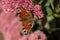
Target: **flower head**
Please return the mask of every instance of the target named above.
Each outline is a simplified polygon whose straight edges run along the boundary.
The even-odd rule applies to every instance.
[[[29,40],[47,40],[46,35],[41,31],[38,30],[36,31],[29,36]]]
[[[20,32],[22,28],[22,26],[19,20],[20,19],[15,16],[16,12],[16,7],[21,6],[27,10],[34,10],[35,13],[33,13],[37,15],[37,13],[39,17],[44,15],[41,15],[44,13],[42,12],[41,11],[40,6],[36,5],[34,5],[32,1],[34,0],[2,0],[1,2],[0,0],[1,7],[3,10],[3,11],[0,15],[0,32],[1,30],[4,36],[4,39],[7,40],[17,40],[21,39],[21,38],[22,36],[21,37]],[[33,35],[41,33],[41,32],[36,33],[36,31]],[[22,40],[26,40],[24,39],[22,39]],[[25,38],[24,36],[23,38]],[[33,37],[32,39],[34,39]],[[36,8],[37,8],[37,9],[36,10]],[[34,16],[35,16],[35,15],[34,14]]]

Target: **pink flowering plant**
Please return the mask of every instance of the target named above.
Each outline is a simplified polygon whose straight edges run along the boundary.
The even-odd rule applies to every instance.
[[[54,7],[52,6],[52,3],[53,1],[48,1],[44,4],[45,1],[42,0],[0,0],[0,40],[48,40],[47,38],[49,38],[50,36],[47,36],[48,33],[49,35],[51,35],[50,33],[52,33],[51,30],[55,31],[55,29],[54,30],[53,29],[50,29],[49,22],[54,19],[54,16],[57,16],[55,14],[52,16],[52,15],[54,12],[52,12],[52,9],[53,9],[53,11],[56,11],[56,13],[60,11],[57,11],[57,10],[59,10],[58,8],[57,10],[54,10]],[[29,34],[26,35],[23,35],[21,34],[22,28],[23,27],[21,21],[19,20],[19,17],[16,17],[16,8],[20,6],[23,7],[25,9],[31,12],[31,13],[33,13],[33,16],[34,18],[33,17],[35,24],[34,27],[30,30]],[[50,4],[51,4],[52,9],[50,8]],[[48,20],[46,21],[45,18]],[[45,13],[47,13],[46,15]],[[50,17],[51,19],[49,19]],[[48,31],[46,31],[48,29]],[[26,30],[27,32],[28,30]],[[47,32],[47,35],[46,32]],[[46,8],[44,9],[44,8]],[[45,17],[46,16],[46,17]],[[54,23],[53,24],[54,24]],[[48,26],[47,25],[48,25]],[[55,27],[55,26],[54,26]],[[24,33],[23,34],[24,34]]]
[[[34,5],[33,0],[1,0],[0,3],[0,11],[1,9],[0,14],[0,35],[1,33],[0,37],[3,37],[1,38],[0,39],[1,40],[5,39],[3,40],[28,40],[26,39],[31,40],[47,40],[46,37],[46,35],[41,31],[39,31],[39,30],[33,33],[33,32],[29,34],[21,36],[23,35],[20,35],[21,30],[22,32],[22,26],[21,22],[20,22],[18,17],[14,16],[16,15],[16,8],[20,6],[27,10],[31,10],[30,11],[34,10],[33,17],[34,15],[34,18],[42,18],[44,15],[41,9],[41,5],[36,4],[38,5]],[[38,16],[39,17],[37,17],[37,16]],[[36,34],[37,34],[37,35],[36,36]],[[3,38],[3,39],[2,39],[2,38]]]

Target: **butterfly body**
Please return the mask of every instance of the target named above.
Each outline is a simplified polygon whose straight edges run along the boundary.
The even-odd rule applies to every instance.
[[[18,8],[17,10],[18,12],[17,13],[18,15],[16,16],[19,16],[21,23],[22,21],[22,27],[23,25],[22,29],[24,30],[25,29],[29,31],[30,31],[34,24],[33,18],[31,12],[26,10],[23,8]]]

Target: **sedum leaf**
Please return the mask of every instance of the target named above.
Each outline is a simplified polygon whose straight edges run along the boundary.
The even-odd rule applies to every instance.
[[[47,16],[51,16],[52,14],[52,10],[48,7],[46,8]]]

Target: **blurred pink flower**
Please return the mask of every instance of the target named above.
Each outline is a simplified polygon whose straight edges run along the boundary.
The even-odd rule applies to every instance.
[[[47,40],[47,38],[45,34],[41,31],[38,30],[36,31],[35,32],[28,35],[26,35],[22,36],[19,40]]]
[[[28,35],[25,35],[23,36],[18,40],[27,40],[28,39]]]
[[[30,33],[29,40],[47,40],[47,38],[45,34],[41,31],[38,30],[33,33],[31,35]]]
[[[21,6],[24,8],[28,10],[34,10],[35,13],[34,14],[36,13],[36,14],[41,14],[39,16],[43,16],[42,14],[44,13],[40,11],[41,10],[39,5],[39,7],[35,5],[34,7],[34,5],[33,2],[32,2],[33,0],[1,0],[0,3],[2,9],[3,9],[3,12],[2,13],[0,13],[0,30],[4,36],[4,40],[19,40],[19,39],[24,40],[27,39],[27,35],[24,36],[22,37],[20,34],[21,29],[22,30],[22,25],[21,25],[21,22],[19,21],[19,18],[17,18],[15,15],[16,14],[16,7]],[[35,32],[34,35],[35,35]],[[37,9],[36,9],[37,8]],[[37,10],[37,11],[36,10]],[[34,39],[34,38],[33,39]]]
[[[10,14],[4,13],[3,12],[0,16],[0,30],[2,33],[4,37],[4,40],[12,40],[12,38],[15,40],[19,40],[20,38],[19,34],[21,30],[21,26],[22,27],[20,22],[19,22],[18,18],[17,18],[11,14],[9,13]]]

